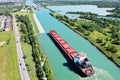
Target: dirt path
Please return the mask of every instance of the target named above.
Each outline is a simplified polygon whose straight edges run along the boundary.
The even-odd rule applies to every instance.
[[[0,46],[4,45],[6,42],[7,41],[2,41],[4,42],[0,42]]]

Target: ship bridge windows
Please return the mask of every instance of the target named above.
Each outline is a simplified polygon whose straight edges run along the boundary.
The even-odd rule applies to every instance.
[[[74,61],[78,66],[82,64],[82,61],[78,58],[80,57],[74,57]]]

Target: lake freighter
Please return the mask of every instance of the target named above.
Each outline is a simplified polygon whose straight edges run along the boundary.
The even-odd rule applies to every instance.
[[[54,30],[50,30],[50,35],[54,41],[55,41],[58,46],[59,44],[59,46],[63,51],[64,55],[66,55],[67,59],[71,62],[74,67],[75,67],[78,74],[83,77],[87,77],[93,75],[94,74],[94,70],[87,57],[85,53],[83,52],[77,53],[64,39]]]

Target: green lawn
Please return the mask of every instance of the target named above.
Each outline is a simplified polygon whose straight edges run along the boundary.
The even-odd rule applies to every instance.
[[[10,39],[10,43],[9,44],[5,44],[2,46],[0,46],[0,64],[1,62],[0,67],[0,80],[21,80],[20,77],[18,65],[17,55],[16,51],[16,47],[15,40],[14,31],[10,30],[12,31],[2,32],[0,32],[0,43],[4,41],[6,41]]]
[[[15,14],[20,15],[27,15],[29,13],[27,12],[22,12],[18,11],[18,12],[13,13],[13,15],[17,15]]]

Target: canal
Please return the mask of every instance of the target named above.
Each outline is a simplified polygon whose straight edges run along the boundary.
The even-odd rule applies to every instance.
[[[45,33],[41,34],[38,36],[43,49],[46,55],[48,56],[49,60],[50,63],[55,75],[56,80],[120,80],[120,75],[119,77],[120,71],[120,69],[113,63],[109,60],[95,47],[88,41],[70,29],[65,25],[50,15],[50,11],[46,9],[42,9],[40,10],[36,10],[36,14],[38,18],[38,19],[43,27],[45,31]],[[95,71],[95,75],[92,76],[88,78],[82,78],[75,73],[72,66],[63,55],[57,47],[53,42],[48,35],[48,34],[51,29],[53,29],[57,31],[77,52],[83,51],[86,52],[87,55],[91,63],[94,67]]]

